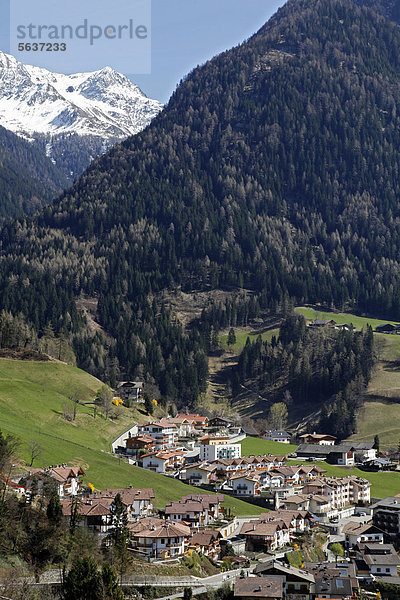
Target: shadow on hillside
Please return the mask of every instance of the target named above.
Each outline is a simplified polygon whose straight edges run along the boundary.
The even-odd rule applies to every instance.
[[[400,360],[396,361],[383,361],[383,370],[389,372],[400,372]]]

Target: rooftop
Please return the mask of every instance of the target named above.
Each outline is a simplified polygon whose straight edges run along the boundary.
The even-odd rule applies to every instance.
[[[247,578],[240,578],[236,579],[234,593],[234,597],[238,597],[270,598],[283,598],[283,579],[274,577],[273,578],[265,577],[249,577]]]

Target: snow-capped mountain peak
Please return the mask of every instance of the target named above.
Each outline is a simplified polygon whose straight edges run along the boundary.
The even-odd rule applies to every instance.
[[[52,137],[58,135],[72,133],[81,136],[95,136],[103,139],[107,145],[137,133],[147,126],[163,107],[159,101],[148,99],[139,88],[125,76],[108,67],[93,72],[68,75],[53,73],[45,69],[22,64],[10,55],[0,52],[0,125],[28,139],[34,139],[38,134]]]

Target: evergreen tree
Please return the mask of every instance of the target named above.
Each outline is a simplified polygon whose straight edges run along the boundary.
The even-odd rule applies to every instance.
[[[236,342],[236,337],[235,332],[233,328],[232,327],[229,331],[227,343],[229,344],[227,345],[234,345]]]
[[[125,597],[122,590],[119,586],[116,572],[114,568],[109,564],[105,563],[102,569],[101,574],[101,579],[103,590],[103,594],[102,598],[105,600],[124,600]]]
[[[129,538],[128,519],[126,508],[122,501],[121,494],[116,494],[112,507],[112,527],[110,537],[118,566],[121,579],[129,561],[128,542]]]
[[[101,576],[96,563],[92,557],[84,557],[82,558],[77,558],[72,565],[68,573],[64,578],[62,588],[63,600],[103,600]]]
[[[55,529],[60,526],[62,519],[62,508],[58,493],[54,493],[50,498],[48,504],[46,513],[50,523]]]
[[[148,395],[144,395],[144,408],[148,415],[152,415],[154,410],[154,404]]]

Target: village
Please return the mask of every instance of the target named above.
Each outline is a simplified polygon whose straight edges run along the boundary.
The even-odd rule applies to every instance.
[[[242,456],[241,441],[247,437],[246,429],[231,423],[227,418],[182,413],[160,420],[150,420],[135,425],[111,443],[114,454],[143,469],[164,475],[166,488],[170,477],[191,485],[190,492],[158,509],[155,491],[150,488],[126,488],[98,491],[86,483],[84,468],[77,466],[57,465],[13,475],[8,482],[8,491],[31,501],[40,494],[49,478],[56,482],[65,523],[79,515],[79,526],[92,531],[105,546],[115,523],[116,505],[122,505],[127,528],[129,553],[137,559],[149,564],[175,564],[194,553],[205,556],[222,571],[233,569],[234,598],[316,600],[320,598],[357,599],[361,588],[374,596],[379,584],[400,585],[400,559],[398,553],[400,542],[400,494],[380,500],[371,497],[371,482],[361,476],[331,476],[320,463],[342,466],[359,465],[374,469],[399,468],[395,458],[379,458],[373,442],[338,442],[332,435],[309,433],[298,436],[297,450],[279,455]],[[241,517],[223,505],[227,497],[239,498],[262,509],[261,513],[253,517]],[[123,400],[128,396],[140,404],[143,385],[136,382],[123,382],[117,392]],[[260,438],[286,444],[294,440],[287,431],[264,431]],[[314,552],[304,552],[298,561],[299,551],[307,546]]]

